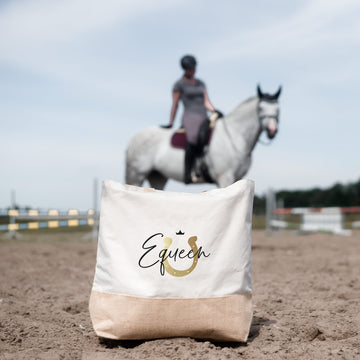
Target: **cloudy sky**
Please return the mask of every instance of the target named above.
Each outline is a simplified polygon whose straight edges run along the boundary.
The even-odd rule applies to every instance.
[[[197,76],[206,82],[210,97],[215,106],[226,114],[241,102],[255,93],[257,83],[261,83],[264,92],[273,92],[282,84],[280,128],[278,135],[269,147],[258,144],[253,154],[253,164],[246,177],[255,180],[257,194],[263,194],[269,186],[278,189],[304,189],[316,186],[325,187],[338,182],[356,181],[360,174],[359,146],[360,126],[359,92],[360,74],[360,2],[356,0],[247,1],[229,0],[220,1],[160,0],[145,1],[107,0],[0,0],[0,151],[1,157],[0,208],[9,206],[11,189],[16,190],[17,203],[24,206],[86,209],[92,206],[92,186],[94,177],[124,182],[124,152],[131,137],[138,131],[148,126],[167,123],[169,119],[172,85],[181,75],[178,59],[185,53],[195,54],[199,62]],[[165,190],[174,191],[199,191],[212,188],[211,184],[187,186],[170,180]],[[180,125],[180,110],[175,127]]]

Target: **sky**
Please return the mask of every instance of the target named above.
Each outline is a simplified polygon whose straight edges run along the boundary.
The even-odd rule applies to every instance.
[[[253,152],[253,164],[245,177],[255,181],[255,192],[261,196],[268,188],[288,190],[330,186],[337,182],[345,183],[359,180],[360,168],[358,137],[360,133],[359,105],[360,61],[360,2],[356,0],[341,0],[249,1],[225,0],[221,1],[159,0],[145,1],[129,0],[0,0],[0,156],[1,162],[0,193],[0,209],[10,205],[11,191],[16,191],[16,204],[38,208],[77,208],[85,210],[93,206],[93,179],[125,182],[125,150],[132,136],[145,127],[169,123],[172,85],[183,74],[178,63],[181,56],[189,53],[195,55],[198,61],[196,76],[205,81],[211,101],[216,108],[227,114],[243,101],[256,94],[256,86],[259,82],[263,91],[273,93],[281,84],[279,133],[269,146],[258,144]],[[164,190],[200,192],[215,185],[186,185],[170,180]],[[175,128],[180,125],[182,109],[176,117]]]

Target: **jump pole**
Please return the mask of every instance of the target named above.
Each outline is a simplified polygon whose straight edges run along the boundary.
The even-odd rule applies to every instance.
[[[15,190],[11,190],[11,208],[9,211],[9,224],[10,230],[2,237],[9,239],[21,238],[20,232],[19,234],[15,229],[16,220],[15,219],[14,212],[17,211],[16,208],[16,194]]]
[[[275,208],[276,204],[275,193],[273,189],[271,188],[269,188],[267,192],[266,201],[266,233],[267,235],[271,235],[272,233],[272,227],[271,223],[272,217],[272,213]]]
[[[93,212],[94,210],[93,218],[93,222],[92,231],[84,236],[84,239],[90,239],[95,242],[98,238],[99,215],[98,210],[98,179],[94,177],[93,188]]]

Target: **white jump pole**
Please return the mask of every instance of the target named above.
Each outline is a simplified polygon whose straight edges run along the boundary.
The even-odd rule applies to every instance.
[[[15,210],[16,206],[16,194],[15,190],[11,190],[11,210]],[[16,231],[12,229],[12,230],[9,231],[9,237],[12,238],[16,238]],[[9,222],[12,226],[16,223],[15,218],[15,216],[10,216],[10,220]]]
[[[276,201],[275,197],[275,193],[273,189],[271,188],[269,188],[267,192],[266,201],[266,233],[267,235],[271,235],[272,233],[272,227],[271,223],[272,217],[273,216],[272,212],[275,208]]]
[[[9,217],[9,221],[10,229],[4,236],[4,238],[12,239],[21,237],[20,236],[20,235],[14,228],[14,227],[16,223],[16,219],[14,215],[12,213]],[[15,211],[16,209],[16,194],[15,190],[11,190],[11,196],[10,194],[11,202],[11,206],[10,210]]]
[[[92,234],[92,240],[95,241],[97,240],[98,236],[99,215],[98,212],[98,179],[96,178],[94,179],[93,192],[93,198],[94,214],[94,218]]]
[[[84,236],[83,238],[86,239],[90,239],[95,242],[98,238],[99,215],[98,208],[98,179],[94,177],[93,186],[93,220],[92,231]]]

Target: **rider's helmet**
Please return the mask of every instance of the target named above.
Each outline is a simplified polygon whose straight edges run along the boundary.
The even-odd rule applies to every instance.
[[[195,68],[196,64],[197,64],[196,61],[195,57],[191,55],[186,55],[182,57],[180,63],[181,63],[181,67],[185,70],[189,70]]]

